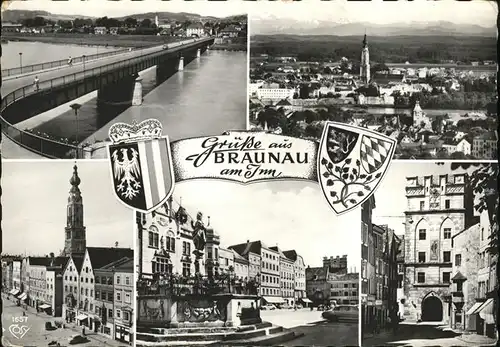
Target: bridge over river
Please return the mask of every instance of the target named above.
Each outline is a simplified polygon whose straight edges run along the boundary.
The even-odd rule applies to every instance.
[[[57,64],[47,65],[47,69],[39,70],[35,72],[39,79],[39,86],[38,91],[34,83],[34,73],[10,77],[3,81],[1,89],[2,97],[0,122],[3,135],[8,138],[8,147],[13,147],[12,142],[30,151],[49,158],[85,158],[84,149],[77,144],[69,141],[60,141],[35,134],[27,130],[16,127],[16,125],[39,114],[76,99],[93,91],[98,90],[98,100],[114,102],[131,102],[135,105],[140,105],[142,101],[142,89],[138,76],[139,72],[155,66],[158,79],[164,80],[181,69],[191,61],[201,56],[214,41],[214,37],[193,39],[169,44],[166,48],[164,45],[128,51],[115,52],[103,57],[93,57],[93,59],[62,67]]]

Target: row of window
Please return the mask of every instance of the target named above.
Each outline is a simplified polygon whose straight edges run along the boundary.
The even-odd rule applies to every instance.
[[[116,309],[116,318],[119,319],[123,318],[123,320],[128,321],[130,321],[130,313],[127,311],[123,311],[119,309]],[[95,311],[98,316],[102,316],[102,310],[107,310],[107,314],[108,318],[113,318],[113,309],[109,309],[96,306],[95,309]]]
[[[425,201],[420,201],[420,206],[419,206],[421,211],[423,211],[425,208]],[[450,209],[450,200],[446,199],[448,200],[445,200],[445,209]],[[437,204],[436,209],[438,206]]]
[[[271,288],[261,287],[262,292],[261,295],[272,295],[276,296],[280,295],[280,290],[275,288]]]
[[[331,292],[331,294],[332,297],[337,297],[342,296],[347,297],[349,296],[356,297],[358,296],[358,292],[357,291],[347,292],[349,291],[340,292],[335,291]]]
[[[426,262],[426,258],[427,252],[418,252],[418,262],[420,263],[424,263]],[[443,262],[451,262],[451,251],[443,251]],[[456,261],[458,258],[458,262],[460,263],[461,261],[461,257],[460,255],[457,255],[455,259]],[[455,264],[458,266],[461,264],[459,264]],[[435,259],[433,260],[437,260],[439,259]]]
[[[451,276],[451,272],[443,272],[442,275],[442,283],[446,284],[450,283]],[[417,282],[420,283],[426,283],[426,273],[424,272],[418,272],[417,275]]]
[[[349,288],[349,287],[353,288],[357,288],[358,284],[356,283],[331,283],[331,288]]]
[[[294,274],[292,273],[285,272],[281,272],[281,277],[282,279],[286,279],[293,280],[294,278]]]
[[[444,228],[443,231],[443,238],[446,239],[451,239],[451,228]],[[419,229],[418,234],[419,240],[426,240],[426,234],[427,230],[425,229]]]

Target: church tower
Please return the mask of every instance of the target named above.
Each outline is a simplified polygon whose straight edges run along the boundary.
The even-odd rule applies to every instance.
[[[86,229],[84,225],[83,214],[83,205],[81,193],[79,187],[81,181],[78,175],[76,164],[73,168],[74,169],[73,174],[70,180],[71,188],[69,194],[67,208],[67,224],[65,228],[65,239],[64,256],[77,255],[82,255],[85,253],[86,245]]]
[[[369,51],[367,41],[367,37],[365,33],[363,43],[363,47],[361,55],[360,74],[361,80],[364,84],[368,84],[370,80],[370,68],[369,55]]]

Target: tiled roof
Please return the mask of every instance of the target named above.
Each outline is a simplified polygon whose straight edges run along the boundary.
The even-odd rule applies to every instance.
[[[87,249],[93,269],[98,269],[115,261],[125,257],[133,258],[134,253],[132,249],[126,248],[110,248],[92,247],[88,247]]]
[[[234,261],[237,261],[243,263],[248,263],[248,260],[239,254],[233,249],[229,250],[232,252],[234,257]]]
[[[474,139],[491,140],[496,141],[497,139],[497,137],[496,132],[494,132],[490,131],[474,137]]]
[[[261,255],[261,248],[269,248],[261,241],[253,241],[251,242],[250,242],[234,245],[228,247],[228,249],[233,249],[239,254],[244,257],[248,255],[250,252]]]
[[[381,82],[381,83],[385,82],[389,82],[394,81],[400,82],[403,80],[404,76],[403,74],[377,74],[377,73],[373,76],[373,80],[374,80],[377,82]]]
[[[78,272],[80,272],[83,264],[84,257],[82,256],[71,256],[71,258],[72,258],[76,268]]]
[[[197,22],[195,23],[193,23],[188,26],[187,29],[202,29],[204,28],[202,24],[203,23]]]
[[[294,250],[289,250],[287,251],[283,251],[283,254],[289,259],[293,261],[296,261],[298,256],[296,251]]]
[[[454,280],[467,280],[467,279],[459,270],[453,277],[451,280],[453,281]]]

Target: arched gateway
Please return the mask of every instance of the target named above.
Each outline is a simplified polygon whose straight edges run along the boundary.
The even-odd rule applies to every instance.
[[[421,320],[424,321],[429,321],[438,322],[443,320],[443,305],[441,300],[435,294],[431,292],[423,299],[421,306],[422,311]]]

